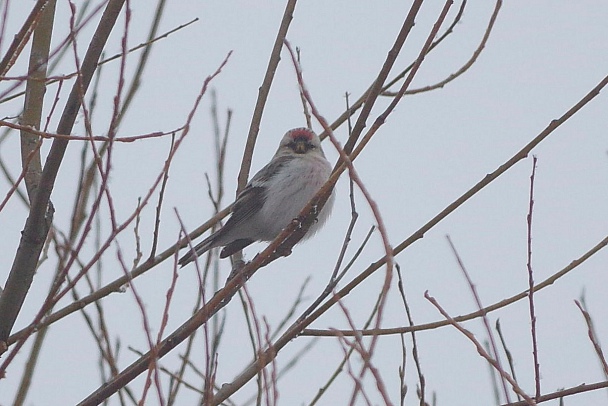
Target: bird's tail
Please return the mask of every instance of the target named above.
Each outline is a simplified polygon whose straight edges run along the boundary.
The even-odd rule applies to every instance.
[[[200,256],[206,252],[217,245],[213,245],[216,241],[216,234],[212,234],[212,235],[202,241],[198,244],[191,250],[179,259],[178,264],[183,267],[191,262],[195,260],[196,257]]]

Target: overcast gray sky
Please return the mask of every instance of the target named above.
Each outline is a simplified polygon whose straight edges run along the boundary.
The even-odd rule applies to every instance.
[[[608,72],[608,5],[598,1],[505,1],[484,52],[466,73],[440,90],[405,97],[355,164],[360,176],[378,205],[393,245],[400,243],[483,177],[492,172],[590,91]],[[231,202],[253,109],[283,11],[283,1],[214,1],[170,1],[161,23],[160,33],[198,17],[200,21],[156,43],[139,92],[120,129],[120,136],[171,130],[182,125],[206,76],[214,72],[230,50],[234,53],[214,84],[221,112],[234,110],[227,155],[225,205]],[[423,295],[426,290],[454,317],[477,309],[445,237],[449,233],[485,305],[521,292],[528,287],[526,221],[532,158],[520,162],[396,258],[404,273],[405,288],[416,324],[443,319]],[[533,224],[533,263],[535,279],[540,282],[586,252],[608,234],[608,99],[602,93],[532,151],[538,157]],[[299,2],[287,39],[301,50],[305,81],[323,117],[332,122],[345,108],[345,91],[356,100],[376,76],[408,10],[410,2],[316,1]],[[574,302],[583,292],[601,342],[608,343],[607,315],[608,252],[601,253],[535,296],[542,393],[605,379],[588,337],[584,320]],[[336,205],[328,226],[314,238],[296,247],[293,254],[261,270],[247,285],[258,312],[275,329],[307,277],[306,305],[321,292],[330,276],[350,218],[347,176],[338,183]],[[470,342],[450,326],[416,335],[428,394],[435,392],[438,405],[489,405],[494,399],[487,365]],[[80,315],[75,314],[51,328],[27,405],[75,404],[99,386],[96,352]],[[213,176],[214,163],[208,93],[171,168],[159,245],[161,251],[175,242],[180,228],[173,207],[191,231],[211,215],[204,172]],[[119,217],[129,215],[166,160],[169,138],[118,145],[114,152],[114,173],[110,179]],[[456,71],[471,57],[483,35],[495,2],[471,0],[453,34],[425,60],[411,88],[434,84]],[[285,130],[305,125],[293,67],[284,49],[261,124],[252,170],[257,171],[269,160]],[[279,382],[279,405],[308,404],[338,364],[343,354],[337,338],[321,338],[305,360]],[[511,351],[521,387],[533,395],[534,383],[528,302],[523,301],[488,315],[492,325],[499,318]],[[137,358],[126,346],[147,350],[139,311],[129,291],[106,298],[104,304],[113,336],[121,336],[121,367]],[[249,362],[252,352],[237,299],[227,307],[227,328],[218,360],[217,384],[231,381]],[[8,274],[27,213],[22,204],[14,198],[0,214],[0,282]],[[173,265],[168,261],[135,282],[157,333]],[[57,208],[55,223],[67,228],[81,146],[71,143],[52,198]],[[373,362],[382,374],[392,401],[398,405],[401,340],[397,335],[381,337]],[[172,331],[188,318],[198,294],[196,272],[190,267],[181,269],[167,331]],[[396,66],[395,73],[415,59],[444,2],[426,1]],[[358,328],[362,327],[376,298],[385,273],[379,272],[344,300]],[[105,133],[117,84],[111,79],[119,67],[117,62],[104,67],[98,105],[93,120],[94,133]],[[39,306],[55,263],[41,266],[16,327],[25,326]],[[129,46],[144,42],[154,7],[149,2],[133,2]],[[361,193],[357,193],[358,221],[349,255],[355,250],[375,221]],[[406,326],[407,322],[394,279],[382,327]],[[0,405],[11,403],[27,353],[25,349],[1,383]],[[347,404],[354,382],[344,372],[319,404]],[[380,237],[375,234],[346,281],[383,256]],[[32,2],[11,4],[3,52],[28,11]],[[344,315],[337,307],[313,324],[313,328],[349,328]],[[19,173],[18,133],[2,144],[1,157]],[[417,382],[408,335],[407,404],[416,404],[414,388]],[[568,398],[567,405],[588,405],[606,402],[606,390]],[[106,283],[121,275],[113,249],[104,256]],[[56,44],[67,32],[66,1],[59,1]],[[311,339],[300,337],[276,360],[281,367]],[[143,245],[149,250],[154,211],[149,209],[142,218]],[[120,52],[121,21],[107,49],[107,56]],[[482,340],[487,336],[479,318],[464,325]],[[373,404],[382,404],[370,376],[363,380]],[[21,102],[2,106],[2,117],[18,114]],[[232,400],[240,404],[256,391],[254,383]],[[131,231],[122,241],[130,259],[134,250]],[[327,157],[334,163],[338,155],[331,144],[323,143]],[[244,251],[249,260],[265,246],[257,243]],[[381,98],[371,117],[376,117],[391,100]],[[177,352],[162,360],[171,369],[178,363]],[[23,75],[26,57],[8,74]],[[348,133],[343,125],[335,134],[344,143]],[[1,199],[10,186],[3,177],[0,181]],[[130,74],[139,55],[127,59]],[[133,388],[139,395],[143,380],[138,378]],[[221,273],[229,275],[229,263],[224,260]],[[84,135],[82,118],[74,133]],[[67,62],[56,74],[71,72]],[[47,94],[50,105],[56,89],[51,87]],[[458,9],[459,2],[451,8],[449,22]],[[197,397],[184,395],[184,405]]]

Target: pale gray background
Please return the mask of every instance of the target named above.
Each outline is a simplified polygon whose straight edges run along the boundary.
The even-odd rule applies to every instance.
[[[380,208],[392,243],[397,245],[471,186],[502,163],[580,99],[608,73],[608,5],[598,1],[505,2],[486,49],[471,70],[441,90],[405,98],[355,165]],[[140,92],[121,128],[120,135],[135,135],[182,126],[205,77],[214,71],[230,49],[235,53],[212,86],[218,93],[220,109],[234,109],[226,169],[226,203],[231,201],[253,107],[285,5],[277,1],[169,2],[160,33],[199,16],[199,22],[156,44]],[[532,158],[522,161],[395,259],[402,267],[414,320],[418,323],[443,319],[422,296],[427,289],[454,316],[477,309],[444,236],[450,234],[486,305],[526,289],[526,219]],[[535,195],[533,263],[537,282],[556,272],[604,238],[608,229],[607,99],[603,93],[532,152],[539,157]],[[302,50],[305,80],[318,107],[329,122],[343,111],[346,90],[356,99],[377,74],[409,7],[409,2],[311,1],[299,3],[287,38]],[[604,251],[535,297],[543,393],[605,379],[589,341],[583,318],[573,302],[584,291],[600,339],[608,343],[606,316],[608,254]],[[350,217],[346,177],[338,185],[336,207],[328,226],[312,240],[297,247],[292,255],[260,271],[248,284],[257,312],[275,327],[306,277],[313,276],[306,295],[310,302],[327,282]],[[99,386],[96,351],[79,315],[74,315],[52,326],[28,405],[75,404]],[[428,392],[437,391],[438,405],[493,405],[488,367],[469,341],[451,327],[418,334],[420,355]],[[208,113],[210,97],[206,96],[190,132],[171,169],[159,246],[162,251],[176,240],[179,226],[172,209],[176,207],[190,230],[206,220],[211,212],[203,173],[213,173],[212,128]],[[111,184],[119,218],[129,215],[164,163],[169,139],[157,139],[116,146]],[[477,47],[495,3],[488,1],[471,1],[454,33],[426,59],[412,87],[434,84],[459,68]],[[284,50],[264,115],[252,170],[257,170],[271,157],[283,132],[304,124],[293,66]],[[308,404],[343,355],[336,338],[323,338],[296,370],[279,382],[279,405]],[[531,395],[534,387],[527,301],[489,315],[492,322],[499,317],[515,359],[519,383]],[[135,357],[126,346],[144,350],[148,347],[141,330],[141,316],[130,291],[103,299],[113,335],[122,337],[121,366],[127,366]],[[248,362],[251,352],[237,301],[228,306],[228,325],[219,359],[218,383],[230,381]],[[26,216],[24,206],[15,199],[0,214],[0,277],[4,284]],[[156,333],[172,271],[169,261],[135,282]],[[81,146],[71,143],[52,198],[57,209],[55,222],[66,227],[71,204]],[[393,401],[398,402],[398,373],[401,356],[399,336],[382,337],[373,361],[380,369]],[[171,331],[189,316],[197,294],[195,273],[191,267],[181,270],[167,331]],[[415,58],[444,2],[426,2],[397,65],[400,69]],[[344,300],[359,327],[371,310],[384,275],[381,271]],[[106,81],[93,122],[96,133],[104,134],[112,107],[117,63],[104,66]],[[41,303],[54,264],[41,267],[16,327],[24,326]],[[129,42],[132,46],[144,41],[153,8],[148,2],[133,2]],[[390,291],[383,327],[407,324],[397,290]],[[10,404],[23,364],[17,359],[0,385],[0,405]],[[320,404],[346,404],[353,381],[344,373]],[[352,246],[358,245],[374,220],[363,198],[358,194],[359,220]],[[377,234],[353,270],[352,276],[383,255]],[[348,328],[343,314],[336,308],[315,323],[314,328]],[[12,3],[8,32],[13,34],[32,4]],[[567,399],[566,405],[605,404],[606,390]],[[2,146],[2,156],[19,171],[17,134]],[[145,254],[149,249],[154,215],[150,209],[141,220]],[[108,282],[120,275],[113,248],[104,257]],[[416,404],[414,389],[417,381],[408,348],[408,404]],[[301,337],[276,360],[281,366],[310,339]],[[123,22],[114,33],[107,54],[119,53]],[[131,230],[122,239],[126,257],[134,253]],[[485,335],[480,319],[466,324],[482,340]],[[2,117],[19,113],[18,103],[2,106]],[[365,380],[374,404],[381,403],[371,379]],[[338,157],[331,144],[323,146],[332,163]],[[239,404],[252,393],[252,388],[233,397]],[[265,245],[255,245],[245,251],[249,259]],[[57,15],[66,16],[67,3],[60,0]],[[176,363],[176,352],[162,362],[170,368]],[[25,57],[10,75],[24,71]],[[343,126],[336,134],[344,142],[347,133]],[[66,34],[65,16],[56,28]],[[3,178],[0,182],[3,197],[8,185]],[[74,132],[84,135],[81,119]],[[155,393],[149,394],[148,404],[156,404]],[[380,100],[376,114],[390,101]],[[135,65],[138,55],[129,58],[130,67]],[[133,388],[140,394],[141,378]],[[57,74],[71,71],[68,64]],[[49,89],[49,102],[56,89]]]

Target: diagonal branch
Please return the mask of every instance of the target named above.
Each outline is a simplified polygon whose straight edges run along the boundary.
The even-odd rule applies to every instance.
[[[366,121],[371,113],[371,110],[382,90],[385,82],[398,56],[403,45],[415,23],[414,21],[422,4],[423,0],[416,0],[413,3],[405,19],[398,35],[392,47],[389,51],[384,63],[374,83],[367,93],[362,110],[353,128],[352,134],[344,147],[344,151],[349,155],[352,151],[358,139],[366,125]]]
[[[276,38],[273,47],[267,69],[262,84],[259,89],[259,93],[254,110],[243,157],[238,177],[238,181],[237,194],[244,188],[247,183],[252,160],[253,152],[257,138],[264,108],[269,94],[271,85],[280,60],[280,53],[290,25],[292,20],[297,0],[289,0],[286,6]]]

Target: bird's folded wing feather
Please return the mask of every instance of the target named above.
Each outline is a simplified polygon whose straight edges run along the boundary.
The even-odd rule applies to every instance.
[[[266,198],[265,188],[261,187],[255,187],[250,184],[240,193],[233,207],[231,216],[225,226],[226,227],[231,227],[249,218],[256,213],[259,212],[263,205]]]
[[[233,207],[232,214],[226,225],[232,227],[253,215],[261,210],[267,197],[265,184],[274,176],[279,172],[281,168],[290,162],[294,158],[291,156],[283,156],[274,159],[257,173],[238,196]]]

